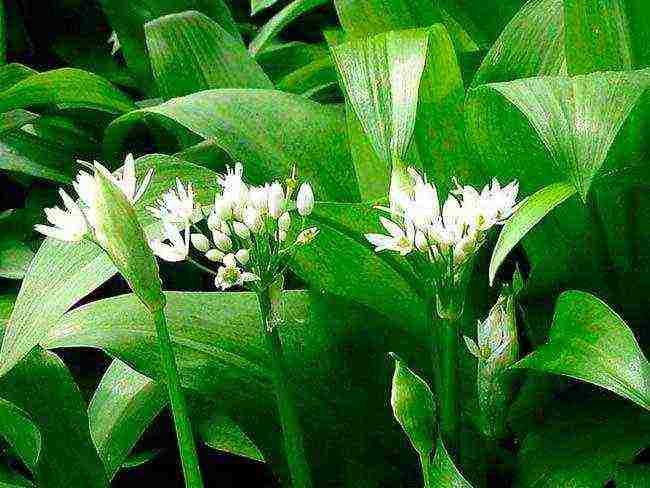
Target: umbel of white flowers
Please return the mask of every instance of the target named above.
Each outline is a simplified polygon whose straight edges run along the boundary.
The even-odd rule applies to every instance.
[[[293,203],[292,198],[297,185],[295,174],[286,180],[284,185],[278,181],[261,186],[251,186],[243,180],[243,166],[238,163],[218,179],[221,189],[215,196],[212,208],[202,210],[194,203],[194,193],[190,184],[186,188],[180,180],[160,199],[158,208],[150,208],[151,213],[162,221],[165,231],[164,238],[152,240],[149,246],[161,259],[174,262],[189,261],[198,267],[214,275],[215,286],[223,290],[236,286],[266,286],[273,282],[284,270],[289,259],[298,247],[312,242],[319,232],[316,227],[305,228],[305,217],[312,212],[314,204],[313,191],[308,183],[302,183]],[[291,242],[287,241],[293,220],[299,220],[299,227],[297,237]],[[216,271],[211,267],[211,263],[219,263]],[[299,219],[291,216],[294,211],[298,213]]]
[[[491,185],[486,185],[480,193],[472,186],[462,186],[458,184],[445,201],[441,210],[435,185],[429,182],[413,168],[408,168],[407,183],[391,193],[391,208],[377,207],[387,213],[389,218],[381,217],[380,221],[388,234],[366,234],[366,239],[375,246],[375,251],[391,251],[406,256],[416,252],[434,265],[433,279],[438,291],[440,287],[454,288],[459,285],[467,266],[483,243],[490,228],[504,223],[513,214],[519,184],[515,181],[502,188],[497,180],[493,179]]]
[[[72,185],[81,199],[78,204],[64,189],[58,189],[65,208],[54,207],[44,209],[47,219],[51,225],[36,224],[35,230],[49,237],[68,242],[78,242],[85,238],[95,239],[96,213],[94,208],[97,191],[97,185],[95,177],[86,171],[80,171]],[[102,173],[120,189],[130,203],[135,204],[144,194],[153,174],[153,169],[149,170],[141,183],[137,185],[135,170],[135,162],[132,155],[128,153],[120,174],[114,175],[100,163],[94,161],[94,170]]]

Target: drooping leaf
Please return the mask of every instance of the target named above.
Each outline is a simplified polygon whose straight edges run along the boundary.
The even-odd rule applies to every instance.
[[[95,392],[88,408],[88,415],[92,439],[103,462],[110,480],[125,462],[132,448],[147,427],[164,407],[167,401],[167,395],[163,383],[159,383],[137,372],[116,358],[111,364],[102,379]]]
[[[23,278],[32,259],[35,254],[24,243],[16,241],[2,241],[0,244],[0,277],[19,280]]]
[[[24,280],[14,309],[6,330],[0,352],[0,376],[5,373],[39,341],[62,314],[79,300],[97,288],[117,272],[107,255],[93,244],[83,243],[72,245],[48,238],[39,249]],[[149,155],[138,160],[137,175],[141,179],[149,168],[154,168],[154,175],[147,191],[138,203],[139,215],[149,232],[160,232],[159,226],[144,208],[151,205],[160,195],[174,185],[177,177],[186,182],[192,182],[197,203],[207,205],[213,201],[215,188],[217,184],[216,174],[208,170],[165,155]],[[48,300],[41,300],[44,295],[48,296]]]
[[[432,488],[472,488],[472,486],[463,476],[455,465],[448,453],[441,439],[438,439],[436,447],[435,455],[429,466],[424,467],[428,472],[429,486]]]
[[[579,402],[575,400],[570,403],[556,401],[549,417],[544,424],[524,438],[519,455],[516,486],[523,488],[549,488],[561,486],[571,486],[589,488],[601,488],[615,475],[617,464],[630,462],[650,441],[650,417],[637,408],[623,402],[610,400],[586,401]]]
[[[529,231],[551,211],[576,192],[574,186],[569,183],[555,183],[540,190],[519,203],[516,211],[505,224],[500,233],[491,258],[489,270],[489,281],[493,282],[498,269],[512,249],[520,242]]]
[[[132,112],[114,121],[107,130],[105,142],[107,151],[113,154],[119,151],[121,144],[132,128],[142,121],[154,118],[170,125],[167,132],[188,131],[205,140],[219,152],[225,151],[234,161],[242,161],[246,166],[246,173],[250,180],[267,182],[273,178],[285,178],[295,164],[300,176],[310,181],[317,199],[340,201],[358,201],[358,191],[353,169],[350,163],[343,114],[338,108],[321,105],[298,96],[271,90],[246,90],[224,89],[205,91]]]
[[[28,355],[9,373],[0,378],[0,395],[27,413],[40,431],[42,441],[41,448],[34,474],[38,485],[56,488],[73,487],[102,488],[108,487],[104,468],[91,440],[85,406],[80,393],[69,372],[61,360],[55,355],[37,347]]]
[[[40,432],[38,428],[32,421],[27,413],[10,402],[0,398],[0,433],[9,443],[16,452],[20,458],[31,471],[35,470],[40,452],[42,440]]]
[[[634,402],[645,409],[650,411],[650,364],[641,350],[632,332],[622,319],[609,306],[593,295],[577,291],[569,291],[562,294],[557,302],[548,342],[517,363],[515,367],[529,369],[568,376],[606,388]]]
[[[564,49],[564,0],[531,0],[524,5],[508,24],[483,60],[472,82],[472,88],[487,83],[509,81],[536,76],[553,75],[566,75],[566,57]]]
[[[305,13],[330,1],[328,0],[294,0],[277,13],[268,21],[263,26],[249,45],[248,50],[254,58],[267,47],[270,42],[290,23]]]
[[[205,15],[195,11],[190,11],[164,16],[149,22],[145,26],[145,35],[153,72],[160,96],[165,99],[187,95],[202,90],[216,88],[272,88],[272,84],[264,72],[248,54],[241,40],[233,37],[225,29]]]
[[[122,114],[135,108],[133,102],[121,91],[106,80],[92,73],[72,68],[63,68],[29,76],[0,93],[0,112],[4,112],[14,109],[46,104],[54,104],[68,108],[80,108],[97,110],[115,114]]]

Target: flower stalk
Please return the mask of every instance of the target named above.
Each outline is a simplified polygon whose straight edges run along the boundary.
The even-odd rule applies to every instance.
[[[177,438],[185,484],[189,488],[203,488],[203,483],[194,440],[192,428],[185,399],[181,388],[177,364],[173,353],[172,344],[166,321],[166,317],[163,308],[151,313],[154,319],[161,359],[166,381]]]
[[[288,375],[278,328],[281,321],[281,313],[279,309],[279,302],[282,289],[283,280],[281,276],[273,285],[260,287],[257,292],[260,309],[262,331],[267,349],[270,357],[272,379],[275,392],[278,411],[282,427],[285,453],[293,486],[297,488],[312,488],[312,483],[310,470],[304,446],[304,438],[293,391]]]

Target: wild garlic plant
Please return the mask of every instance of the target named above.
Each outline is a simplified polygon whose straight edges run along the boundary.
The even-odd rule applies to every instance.
[[[188,488],[202,488],[203,484],[186,403],[181,386],[164,309],[166,301],[162,289],[155,259],[147,243],[133,206],[144,195],[153,175],[153,169],[147,172],[141,183],[137,184],[134,157],[128,154],[119,173],[113,174],[97,161],[93,166],[85,162],[81,163],[94,170],[94,175],[81,170],[73,184],[81,202],[76,202],[64,189],[59,190],[65,210],[58,207],[46,208],[45,213],[51,225],[36,225],[35,230],[49,237],[75,244],[84,240],[98,244],[111,259],[136,295],[149,312],[156,326],[157,337],[174,421],[185,482]]]
[[[496,177],[480,191],[469,185],[456,185],[441,207],[436,186],[412,167],[401,176],[399,185],[391,184],[390,207],[378,207],[386,216],[380,217],[380,222],[389,234],[368,233],[365,237],[374,246],[376,252],[395,252],[412,260],[425,279],[431,283],[432,289],[424,292],[432,305],[427,315],[433,315],[434,302],[438,323],[435,329],[436,387],[440,403],[439,413],[440,429],[448,447],[453,452],[458,444],[459,411],[458,398],[458,345],[460,340],[458,323],[463,311],[467,285],[476,254],[486,240],[488,231],[495,226],[504,224],[514,211],[519,185],[515,180],[502,188]]]
[[[298,187],[295,171],[283,182],[277,181],[259,186],[248,185],[243,179],[243,164],[238,163],[218,179],[220,189],[215,194],[213,207],[204,210],[195,204],[193,188],[177,180],[176,186],[163,195],[156,208],[150,208],[151,213],[162,221],[165,233],[164,238],[150,241],[151,248],[161,259],[173,262],[187,261],[199,269],[212,275],[216,289],[225,290],[238,286],[254,291],[258,298],[265,341],[272,363],[272,374],[283,433],[286,456],[294,486],[312,487],[310,470],[305,453],[302,431],[292,388],[289,382],[278,327],[282,321],[280,303],[285,269],[298,248],[309,244],[318,236],[318,227],[306,227],[306,217],[310,215],[314,207],[314,196],[310,183],[304,182]]]

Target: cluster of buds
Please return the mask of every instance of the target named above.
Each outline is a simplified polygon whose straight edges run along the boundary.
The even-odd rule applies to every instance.
[[[517,270],[515,274],[512,286],[503,289],[496,303],[491,309],[487,318],[482,322],[478,320],[477,329],[478,344],[472,339],[466,336],[464,338],[470,353],[478,359],[477,372],[477,384],[479,404],[481,412],[481,427],[485,435],[490,438],[498,438],[502,436],[505,430],[507,408],[511,399],[513,377],[507,369],[518,360],[519,349],[516,322],[516,297],[523,287],[521,276]]]
[[[47,219],[51,225],[36,224],[35,230],[46,236],[67,242],[78,242],[86,238],[97,241],[97,230],[95,212],[95,197],[97,193],[97,183],[95,177],[86,171],[80,171],[73,185],[80,198],[79,204],[64,190],[59,188],[59,193],[63,201],[65,209],[57,207],[44,209]],[[137,185],[135,170],[135,163],[133,155],[127,155],[120,173],[114,175],[106,168],[95,160],[93,168],[95,172],[100,172],[120,189],[130,203],[134,204],[142,197],[146,190],[153,174],[153,169],[148,172],[141,183]],[[89,164],[80,161],[80,163],[90,166]]]
[[[188,261],[213,274],[215,286],[223,290],[233,287],[249,286],[254,289],[256,285],[265,286],[273,282],[284,270],[296,247],[312,242],[318,233],[317,227],[305,228],[305,218],[313,211],[314,199],[312,190],[308,182],[301,185],[294,202],[292,198],[297,185],[295,176],[287,179],[284,186],[278,181],[262,186],[252,186],[243,181],[243,166],[238,162],[233,169],[228,168],[226,174],[218,178],[222,190],[216,194],[212,208],[202,210],[195,205],[193,191],[190,185],[186,188],[180,181],[159,200],[159,207],[149,210],[162,221],[165,231],[165,239],[151,240],[150,245],[155,254],[167,261]],[[296,238],[291,242],[287,242],[292,223],[291,213],[295,210],[300,217],[300,228]],[[211,263],[219,263],[216,271],[211,267]]]
[[[496,178],[479,193],[473,186],[462,186],[458,184],[445,201],[441,210],[436,188],[414,169],[409,168],[400,186],[391,189],[390,208],[377,207],[387,213],[389,218],[381,217],[380,221],[388,234],[366,234],[366,239],[375,246],[377,252],[386,250],[396,252],[404,256],[417,253],[435,266],[432,276],[436,290],[440,294],[443,289],[459,289],[475,254],[485,241],[489,229],[506,221],[513,212],[519,184],[515,181],[502,188]]]

